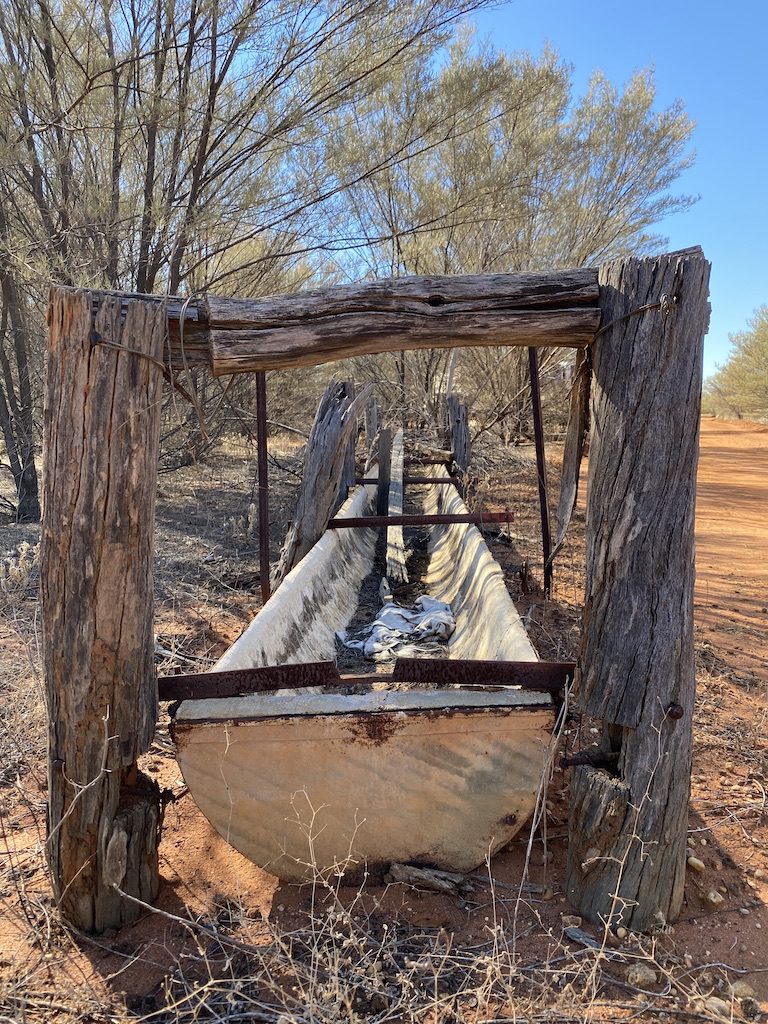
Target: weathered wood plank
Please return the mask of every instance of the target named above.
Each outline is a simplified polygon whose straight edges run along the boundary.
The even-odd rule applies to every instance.
[[[458,312],[469,312],[480,309],[511,310],[553,309],[597,306],[599,293],[597,269],[581,269],[517,274],[438,276],[414,276],[364,282],[254,299],[236,299],[208,296],[201,314],[216,329],[265,329],[354,313],[402,313],[427,314],[431,310],[436,317],[443,307]]]
[[[137,298],[164,306],[169,332],[163,359],[174,369],[197,366],[210,367],[216,375],[315,364],[352,355],[417,348],[487,345],[555,345],[579,347],[590,344],[599,323],[597,270],[581,268],[543,273],[400,278],[374,281],[256,299],[235,299],[212,296],[187,301],[177,296],[135,296],[119,293],[93,293],[95,303],[106,294],[115,295],[121,303],[123,316],[129,302]]]
[[[616,777],[594,767],[576,767],[572,784],[568,885],[570,900],[589,918],[643,930],[677,918],[683,895],[695,677],[693,652],[694,512],[703,343],[709,316],[708,291],[709,265],[697,251],[654,258],[620,260],[601,269],[601,303],[605,324],[593,348],[592,430],[588,486],[587,585],[577,683],[584,712],[603,719],[601,749],[618,755]]]
[[[94,315],[89,292],[54,288],[50,296],[45,423],[45,496],[42,534],[41,583],[44,670],[49,712],[49,858],[55,894],[61,912],[70,923],[88,932],[117,927],[137,916],[137,907],[120,897],[113,887],[150,902],[158,892],[157,848],[160,814],[158,785],[136,771],[136,759],[152,742],[158,712],[153,650],[153,522],[159,436],[161,369],[155,361],[162,357],[166,318],[160,306],[140,301],[129,302],[124,317],[119,299],[103,298]],[[111,346],[126,347],[151,357],[117,351]]]
[[[402,428],[397,431],[392,441],[390,467],[390,477],[388,503],[388,516],[402,516],[404,490],[403,477],[404,444]],[[406,556],[402,525],[397,524],[386,527],[386,575],[390,582],[396,585],[409,582],[406,566]]]
[[[389,508],[389,495],[391,464],[392,436],[391,428],[381,428],[378,438],[378,480],[376,512],[380,516],[386,516]]]
[[[487,346],[519,346],[580,347],[590,344],[599,324],[599,311],[589,307],[569,309],[493,311],[482,306],[470,312],[448,306],[430,307],[426,304],[419,312],[350,312],[261,329],[210,325],[211,367],[215,376],[257,370],[271,370],[290,367],[309,366],[350,357],[408,350]]]
[[[589,420],[589,400],[591,376],[591,362],[588,350],[577,352],[569,406],[569,414],[564,449],[560,488],[556,518],[557,530],[555,542],[550,557],[551,563],[562,548],[577,500],[580,470]]]
[[[449,395],[446,404],[449,444],[453,454],[453,461],[458,470],[461,483],[459,487],[460,493],[464,494],[465,480],[468,472],[471,455],[471,444],[468,420],[468,407],[454,395]]]
[[[278,587],[287,574],[309,551],[323,534],[334,511],[338,506],[343,467],[348,457],[348,444],[356,425],[358,413],[364,406],[372,390],[371,385],[364,389],[355,398],[353,386],[333,379],[321,398],[306,448],[304,467],[294,518],[288,531],[274,576],[274,588]]]

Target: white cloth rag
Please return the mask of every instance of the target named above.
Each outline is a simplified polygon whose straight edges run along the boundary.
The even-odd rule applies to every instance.
[[[437,641],[445,642],[455,630],[456,623],[449,604],[439,601],[428,596],[420,596],[415,602],[415,608],[410,610],[387,600],[377,614],[376,619],[362,630],[357,638],[349,639],[346,630],[337,631],[337,636],[350,649],[361,651],[366,657],[376,661],[392,660],[398,656],[406,653],[406,649],[416,652],[434,649]]]

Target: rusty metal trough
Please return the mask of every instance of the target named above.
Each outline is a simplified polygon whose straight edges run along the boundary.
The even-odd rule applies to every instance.
[[[431,525],[425,591],[451,605],[456,621],[444,673],[438,665],[423,673],[403,659],[394,676],[428,676],[438,688],[376,688],[355,676],[354,692],[325,692],[315,684],[286,690],[256,681],[252,688],[272,691],[183,701],[176,711],[174,733],[179,763],[194,800],[224,838],[249,858],[285,880],[306,881],[318,873],[377,868],[398,860],[464,872],[475,868],[516,834],[533,810],[555,718],[556,704],[551,694],[568,674],[569,666],[542,666],[505,587],[501,571],[475,525],[461,521]],[[329,530],[290,574],[250,626],[214,667],[231,688],[260,666],[313,665],[306,682],[316,683],[321,663],[334,660],[336,631],[347,626],[356,609],[359,586],[372,567],[377,532],[361,528]],[[461,517],[468,511],[446,471],[445,481],[429,484],[424,511],[435,515]],[[355,488],[338,517],[359,518],[375,512],[376,487],[369,483]],[[531,664],[531,689],[525,689],[526,663]]]

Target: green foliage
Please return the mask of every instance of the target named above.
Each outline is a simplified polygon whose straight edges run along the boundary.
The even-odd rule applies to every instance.
[[[758,309],[749,323],[749,329],[730,336],[731,350],[727,362],[711,377],[705,382],[704,397],[704,409],[726,418],[750,418],[758,420],[768,419],[768,305]]]

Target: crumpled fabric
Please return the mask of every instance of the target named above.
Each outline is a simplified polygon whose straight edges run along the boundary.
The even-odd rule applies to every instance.
[[[424,595],[416,599],[413,611],[386,600],[371,625],[365,627],[353,638],[349,637],[346,630],[338,631],[336,635],[348,648],[362,652],[365,657],[375,661],[387,661],[412,653],[430,653],[442,647],[455,630],[456,623],[449,604]]]

